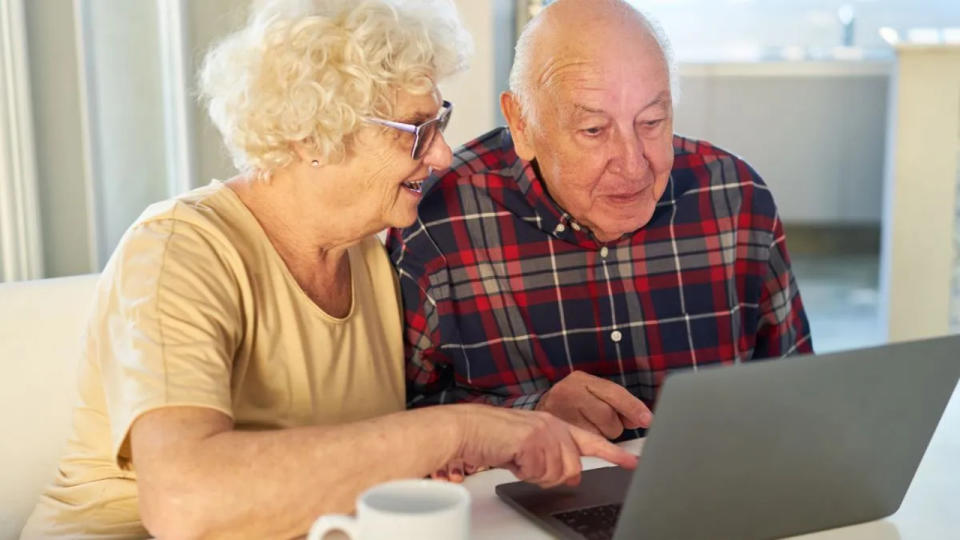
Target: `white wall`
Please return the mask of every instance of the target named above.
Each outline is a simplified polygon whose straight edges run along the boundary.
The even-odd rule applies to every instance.
[[[746,64],[681,65],[681,98],[676,111],[675,129],[678,133],[706,140],[747,160],[772,188],[783,221],[795,223],[832,223],[879,224],[881,219],[884,142],[890,65],[886,63],[824,62],[808,64],[776,63]]]
[[[497,126],[502,122],[498,102],[500,92],[506,89],[514,39],[513,12],[511,2],[504,0],[455,0],[463,23],[474,39],[475,51],[468,70],[440,84],[445,98],[454,103],[454,113],[446,134],[447,142],[454,148]]]

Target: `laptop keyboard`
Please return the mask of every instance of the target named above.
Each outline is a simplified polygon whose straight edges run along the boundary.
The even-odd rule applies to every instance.
[[[553,514],[553,517],[589,540],[608,540],[612,539],[622,504],[610,504],[608,505],[596,506]]]

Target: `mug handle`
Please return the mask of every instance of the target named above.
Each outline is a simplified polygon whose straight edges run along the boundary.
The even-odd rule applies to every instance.
[[[359,533],[357,521],[355,518],[345,515],[326,515],[318,518],[311,527],[306,540],[322,540],[326,534],[334,530],[341,530],[352,540],[359,540]]]

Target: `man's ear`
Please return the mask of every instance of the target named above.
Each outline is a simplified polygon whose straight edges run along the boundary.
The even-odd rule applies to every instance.
[[[519,157],[527,161],[531,161],[536,157],[534,150],[532,131],[526,119],[521,112],[521,108],[517,96],[511,92],[507,91],[501,93],[500,98],[500,104],[502,112],[506,120],[512,136],[516,152]]]

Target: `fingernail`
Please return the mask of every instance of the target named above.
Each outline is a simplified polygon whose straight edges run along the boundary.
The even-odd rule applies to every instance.
[[[462,476],[462,470],[459,468],[454,468],[452,471],[452,475],[458,476]]]

